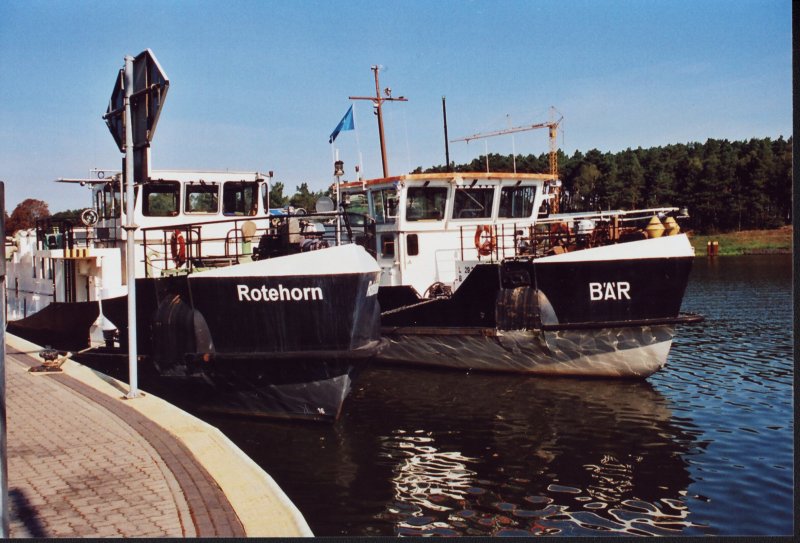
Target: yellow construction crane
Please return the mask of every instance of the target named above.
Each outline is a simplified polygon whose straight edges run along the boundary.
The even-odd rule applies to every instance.
[[[551,120],[547,122],[508,128],[503,130],[476,134],[462,138],[451,140],[451,142],[455,142],[464,141],[468,143],[471,140],[491,137],[544,128],[548,128],[549,138],[549,172],[553,177],[554,181],[558,179],[557,130],[563,118],[562,114],[558,120]],[[558,212],[558,197],[560,191],[558,185],[555,188],[553,201],[551,203],[551,212]],[[556,110],[551,106],[551,119],[554,119]]]
[[[516,127],[490,132],[476,134],[462,138],[451,140],[451,143],[462,141],[468,142],[474,139],[478,139],[497,136],[543,128],[547,127],[549,130],[549,165],[550,173],[557,177],[558,173],[557,148],[557,130],[559,125],[563,119],[562,115],[558,120]]]

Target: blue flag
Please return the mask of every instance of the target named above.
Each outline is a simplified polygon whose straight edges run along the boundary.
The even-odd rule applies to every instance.
[[[338,124],[331,134],[329,139],[329,143],[332,144],[338,135],[340,131],[347,130],[354,130],[354,122],[352,108],[353,106],[351,105],[347,112]]]

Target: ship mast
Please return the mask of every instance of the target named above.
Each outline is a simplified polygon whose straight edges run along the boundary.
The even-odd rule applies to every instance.
[[[381,96],[378,72],[380,68],[379,64],[370,67],[374,73],[375,85],[376,93],[374,97],[358,96],[350,96],[349,100],[368,100],[373,102],[378,121],[379,136],[380,142],[383,172],[384,178],[389,177],[387,156],[386,155],[386,150],[382,112],[382,104],[386,101],[408,101],[402,96],[395,98],[391,97],[391,89],[387,87],[384,91],[385,96]]]

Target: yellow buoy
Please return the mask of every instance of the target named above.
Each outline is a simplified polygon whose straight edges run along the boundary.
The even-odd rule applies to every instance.
[[[653,216],[645,230],[647,234],[648,238],[656,238],[662,236],[664,232],[665,228],[657,216]]]
[[[680,231],[680,226],[674,218],[670,216],[665,219],[664,224],[665,229],[664,234],[670,236],[678,234]]]

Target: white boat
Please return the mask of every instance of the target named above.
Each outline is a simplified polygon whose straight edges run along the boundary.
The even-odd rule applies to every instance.
[[[547,127],[550,138],[549,174],[498,173],[486,172],[417,173],[392,177],[388,174],[382,116],[382,103],[392,100],[390,88],[380,93],[379,66],[373,66],[376,95],[351,99],[372,101],[377,116],[384,177],[336,184],[349,212],[363,213],[376,223],[372,250],[381,269],[379,292],[382,335],[390,341],[377,360],[473,370],[606,377],[646,377],[665,365],[677,324],[701,321],[701,316],[679,314],[695,251],[676,221],[689,214],[672,207],[627,211],[603,211],[583,213],[557,213],[561,206],[556,138],[559,119],[455,140],[461,141]]]
[[[133,231],[137,352],[147,357],[162,377],[195,383],[205,402],[220,404],[221,409],[267,415],[336,419],[354,376],[381,347],[377,291],[380,270],[373,258],[359,244],[339,244],[340,239],[353,240],[354,233],[345,216],[331,210],[308,214],[275,214],[269,207],[269,176],[258,172],[150,171],[149,142],[134,149],[135,174],[97,171],[89,179],[59,179],[91,188],[92,205],[81,214],[82,225],[43,219],[31,230],[16,232],[7,268],[8,331],[47,347],[76,351],[102,343],[107,350],[123,353],[128,349],[128,235]],[[120,144],[120,85],[118,79],[106,119]],[[134,70],[136,78],[161,69],[149,49],[134,59],[142,69]],[[150,110],[132,114],[134,132],[145,120],[150,138],[158,115]],[[126,217],[126,178],[135,179],[133,217]],[[145,80],[142,92],[150,92],[159,85]],[[163,102],[167,81],[161,73],[163,92],[155,97]]]
[[[376,222],[374,251],[381,270],[379,294],[382,333],[390,343],[377,358],[384,361],[490,371],[610,377],[646,377],[665,365],[677,324],[700,321],[700,316],[679,314],[695,252],[685,234],[679,233],[680,210],[673,208],[562,214],[548,214],[560,183],[552,174],[461,172],[406,175],[342,184],[340,189],[349,203],[349,211],[366,211]]]
[[[163,376],[215,380],[227,392],[268,386],[274,397],[282,385],[291,390],[285,399],[285,411],[313,418],[335,417],[350,387],[351,375],[380,348],[376,286],[380,271],[373,258],[358,244],[336,246],[333,234],[322,225],[335,215],[276,216],[269,214],[267,177],[258,173],[158,172],[136,194],[135,222],[141,227],[135,233],[138,352],[150,358]],[[8,331],[41,344],[61,349],[82,350],[99,341],[122,352],[127,348],[127,299],[124,215],[120,207],[121,175],[82,181],[91,185],[95,206],[88,214],[94,225],[74,227],[66,222],[42,220],[36,229],[17,232],[7,269]],[[304,399],[298,390],[328,381],[337,391]],[[259,254],[259,244],[272,250]]]

